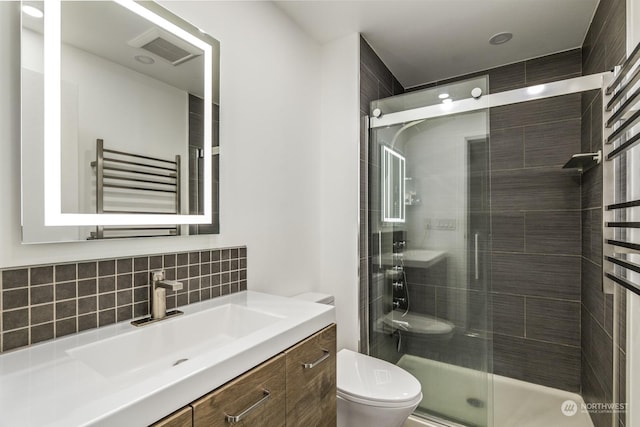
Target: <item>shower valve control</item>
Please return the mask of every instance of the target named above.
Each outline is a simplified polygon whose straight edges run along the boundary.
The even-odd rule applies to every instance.
[[[401,272],[403,271],[403,267],[401,266],[393,266],[392,269],[393,270],[397,272]]]
[[[395,281],[397,282],[393,282],[392,285],[394,290],[399,291],[403,290],[404,286],[404,284],[403,282]]]
[[[404,298],[394,298],[393,301],[392,306],[393,304],[394,309],[400,308],[402,305],[406,303],[406,299]]]

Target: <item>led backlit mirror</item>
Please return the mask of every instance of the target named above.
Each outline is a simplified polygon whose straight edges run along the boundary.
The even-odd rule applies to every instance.
[[[404,201],[405,187],[405,157],[387,146],[383,146],[381,158],[382,164],[381,173],[382,171],[382,209],[384,222],[394,222],[401,223],[405,221],[405,205]]]
[[[218,232],[217,170],[219,150],[217,124],[219,73],[219,42],[152,2],[116,1],[69,1],[47,0],[38,2],[24,1],[22,11],[22,211],[23,239],[25,243],[145,236],[192,234]]]

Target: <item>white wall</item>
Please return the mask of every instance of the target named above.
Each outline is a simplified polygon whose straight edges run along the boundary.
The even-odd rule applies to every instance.
[[[346,347],[357,351],[359,335],[358,310],[358,262],[359,164],[359,34],[353,34],[326,44],[322,51],[322,107],[321,178],[320,201],[322,245],[320,258],[321,276],[319,291],[335,295],[338,330],[338,348]]]

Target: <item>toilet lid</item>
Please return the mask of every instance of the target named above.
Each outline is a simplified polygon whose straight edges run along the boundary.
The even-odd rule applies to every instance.
[[[337,383],[338,395],[344,399],[381,406],[403,406],[416,401],[421,395],[421,385],[415,377],[401,368],[385,361],[345,349],[338,351],[337,358]]]

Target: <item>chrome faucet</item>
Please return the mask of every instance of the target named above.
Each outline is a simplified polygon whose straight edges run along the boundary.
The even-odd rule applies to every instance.
[[[178,281],[170,280],[166,280],[164,270],[151,270],[149,280],[149,295],[150,315],[142,319],[136,320],[130,323],[136,326],[140,326],[167,318],[182,314],[179,310],[166,311],[166,294],[167,290],[176,291],[183,289],[183,283]]]

